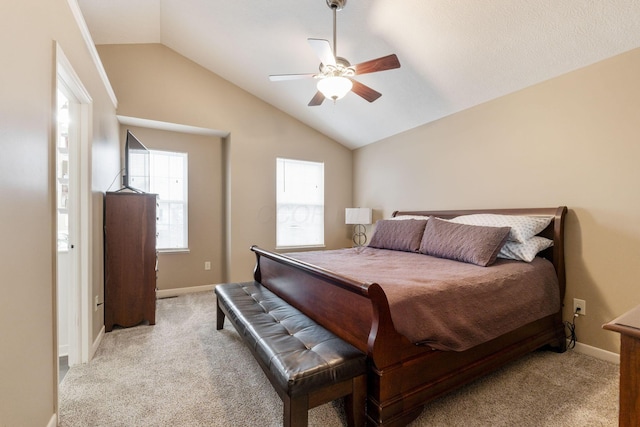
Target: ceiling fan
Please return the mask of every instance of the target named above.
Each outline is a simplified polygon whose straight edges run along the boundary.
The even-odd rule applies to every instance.
[[[321,62],[318,73],[269,75],[270,81],[278,81],[309,78],[314,78],[318,80],[317,86],[318,90],[307,106],[320,106],[326,97],[336,101],[351,91],[368,101],[373,102],[382,95],[373,89],[353,79],[354,76],[392,69],[399,68],[400,64],[397,56],[393,54],[357,64],[352,66],[345,58],[337,56],[336,29],[336,13],[345,7],[347,0],[326,0],[327,5],[333,12],[333,50],[328,40],[309,38],[308,42],[315,51]]]

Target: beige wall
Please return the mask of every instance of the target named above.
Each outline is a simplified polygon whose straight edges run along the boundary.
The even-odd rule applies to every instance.
[[[149,149],[183,152],[188,153],[188,232],[189,252],[159,253],[158,290],[173,289],[221,283],[223,281],[224,215],[222,142],[220,137],[168,131],[130,126],[121,126],[121,133],[123,141],[128,128]],[[211,262],[211,270],[205,271],[204,266],[205,261]]]
[[[228,281],[251,279],[255,259],[249,248],[253,243],[268,249],[275,249],[275,177],[276,157],[286,157],[325,163],[325,242],[328,249],[349,245],[348,231],[344,224],[344,208],[352,204],[352,152],[339,144],[162,45],[148,44],[144,45],[104,45],[97,47],[119,101],[118,114],[127,116],[220,130],[230,133],[224,142],[227,174],[225,178],[229,199],[227,207]]]
[[[53,113],[55,101],[55,40],[60,45],[93,100],[92,154],[94,163],[89,167],[92,182],[88,189],[94,191],[91,230],[96,248],[92,252],[94,262],[101,259],[101,198],[98,192],[105,189],[113,177],[111,166],[118,166],[118,127],[114,108],[100,79],[66,1],[61,0],[0,1],[0,51],[4,60],[0,72],[0,136],[2,151],[0,158],[0,232],[3,243],[0,247],[0,344],[0,426],[44,426],[51,421],[57,405],[55,315],[55,259]],[[95,288],[101,288],[101,263],[93,268]]]
[[[640,157],[640,48],[624,54],[392,137],[354,152],[354,192],[356,205],[374,207],[377,219],[388,216],[396,209],[502,208],[568,205],[569,211],[566,227],[567,294],[565,300],[565,318],[570,319],[573,297],[587,300],[587,315],[576,320],[578,342],[615,352],[619,349],[619,336],[601,329],[602,325],[640,303],[638,288],[640,244],[640,168],[638,164]]]

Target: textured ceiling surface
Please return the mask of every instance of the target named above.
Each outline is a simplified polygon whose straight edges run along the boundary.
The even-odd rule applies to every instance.
[[[77,0],[96,44],[161,43],[350,148],[357,148],[638,47],[640,43],[640,1],[630,0],[347,0],[345,8],[337,13],[337,53],[353,64],[396,53],[402,68],[358,76],[357,80],[382,93],[382,97],[371,104],[352,93],[335,102],[328,100],[316,107],[306,106],[316,91],[314,79],[271,82],[267,77],[272,74],[313,73],[318,72],[319,60],[307,42],[308,37],[333,40],[333,16],[324,0]]]

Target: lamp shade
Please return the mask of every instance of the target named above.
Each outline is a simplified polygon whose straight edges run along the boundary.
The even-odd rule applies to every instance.
[[[372,208],[345,208],[345,224],[362,224],[364,225],[372,223]]]
[[[320,79],[317,84],[317,89],[327,98],[335,100],[333,101],[340,99],[346,95],[351,89],[353,85],[352,81],[348,78],[336,76],[331,76]]]

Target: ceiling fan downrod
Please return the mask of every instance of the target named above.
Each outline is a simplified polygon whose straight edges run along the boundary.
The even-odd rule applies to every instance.
[[[343,9],[346,4],[346,0],[326,0],[328,7],[332,10],[333,14],[333,52],[335,57],[337,57],[337,12]]]

